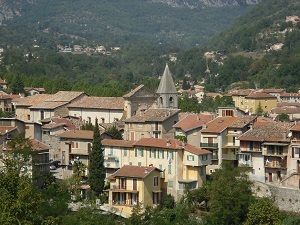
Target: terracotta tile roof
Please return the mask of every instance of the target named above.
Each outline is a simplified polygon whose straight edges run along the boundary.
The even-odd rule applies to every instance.
[[[271,113],[280,114],[299,114],[300,112],[300,108],[292,107],[280,107],[272,109],[271,108]]]
[[[24,87],[25,92],[26,91],[35,90],[39,92],[45,92],[45,89],[43,88],[27,87]]]
[[[133,146],[134,141],[119,140],[115,139],[103,139],[102,142],[101,142],[103,146],[108,146],[121,147],[125,147],[132,148]]]
[[[57,108],[68,104],[68,102],[62,101],[64,102],[52,101],[45,101],[34,105],[28,108],[33,109],[55,109]]]
[[[211,154],[211,152],[207,150],[198,148],[189,144],[183,143],[183,142],[176,139],[165,139],[147,138],[143,138],[138,141],[137,141],[132,145],[135,146],[146,147],[150,147],[164,149],[181,150],[185,150],[197,155],[206,154]]]
[[[26,98],[22,98],[15,104],[18,106],[32,106],[36,104],[42,103],[43,102],[52,95],[46,94],[38,94],[40,95],[35,95],[24,97]]]
[[[155,170],[158,170],[160,173],[160,170],[159,169],[155,167],[139,166],[133,166],[125,165],[109,177],[109,179],[113,179],[116,177],[123,177],[140,178],[144,178],[150,174]]]
[[[85,94],[84,92],[66,91],[60,91],[58,92],[47,99],[46,101],[55,102],[69,102],[73,100],[82,95],[86,95]]]
[[[206,93],[206,95],[205,93],[206,97],[214,97],[212,98],[219,96],[221,97],[222,95],[219,93]]]
[[[123,110],[124,108],[124,104],[125,100],[121,97],[93,97],[85,96],[79,100],[74,102],[69,105],[68,104],[68,108],[79,108],[98,109],[116,109]]]
[[[128,93],[123,96],[124,97],[126,98],[131,97],[137,92],[145,86],[143,85],[139,85],[139,86],[132,90]]]
[[[7,85],[8,83],[4,80],[0,78],[0,84],[3,85]]]
[[[213,119],[212,115],[202,114],[192,114],[188,115],[173,126],[173,127],[177,128],[181,128],[185,132],[193,129],[201,127],[205,124],[212,120]]]
[[[278,122],[274,121],[272,122],[266,122],[263,126],[263,122],[259,122],[258,121],[259,125],[258,127],[254,122],[254,127],[243,134],[238,138],[239,140],[250,141],[264,141],[285,142],[289,142],[290,140],[287,136],[290,129],[293,123]]]
[[[300,103],[297,103],[293,102],[295,103],[285,102],[278,102],[277,105],[279,107],[289,106],[300,107]]]
[[[246,96],[250,94],[253,90],[249,89],[242,89],[240,90],[233,90],[228,93],[228,95],[235,96]]]
[[[274,98],[272,99],[277,99],[277,97],[273,95],[268,94],[261,92],[253,92],[251,93],[244,98],[255,99],[267,99],[265,98],[269,99]]]
[[[300,122],[297,123],[297,124],[293,126],[290,130],[293,131],[300,131]]]
[[[280,94],[280,97],[300,97],[300,93],[289,93],[283,92],[285,93]]]
[[[255,116],[240,116],[228,127],[233,128],[242,128],[255,121],[257,117]]]
[[[30,140],[32,144],[32,149],[35,151],[42,151],[49,150],[49,147],[41,142],[35,139],[32,139]]]
[[[11,95],[10,95],[3,91],[0,91],[0,99],[12,99]]]
[[[262,89],[261,91],[265,93],[281,93],[285,91],[285,89]]]
[[[43,129],[53,129],[59,127],[65,126],[67,124],[63,123],[47,123],[49,124],[45,124],[43,127]]]
[[[148,110],[147,110],[140,115],[138,115],[138,114],[132,117],[125,120],[125,122],[162,122],[176,114],[180,112],[180,110],[176,109],[150,109]]]
[[[5,135],[10,132],[18,128],[15,126],[0,126],[0,135],[2,135],[0,136]]]
[[[208,123],[207,124],[205,129],[204,127],[201,131],[201,133],[221,133],[221,132],[232,124],[233,124],[233,122],[237,120],[238,117],[217,117],[217,118]]]
[[[74,131],[70,131],[62,132],[64,133],[57,135],[61,138],[76,139],[84,139],[93,140],[93,131],[87,130],[72,130]]]

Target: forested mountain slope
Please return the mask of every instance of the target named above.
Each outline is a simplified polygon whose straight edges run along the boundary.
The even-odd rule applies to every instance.
[[[161,43],[169,44],[181,48],[193,47],[196,45],[202,45],[206,42],[208,38],[228,27],[236,18],[245,13],[252,7],[252,3],[256,3],[258,0],[236,0],[232,1],[226,0],[169,0],[161,1],[147,0],[143,1],[139,0],[124,1],[120,0],[103,1],[91,0],[27,0],[23,1],[19,0],[0,0],[0,14],[3,13],[2,21],[6,29],[2,28],[1,32],[5,37],[5,33],[14,30],[19,30],[18,33],[23,33],[22,29],[26,28],[27,30],[24,35],[28,34],[31,37],[34,33],[38,33],[47,30],[48,34],[54,36],[60,41],[65,43],[77,41],[112,43],[118,45],[140,41],[148,41],[156,44]],[[17,42],[16,38],[6,38],[2,36],[1,43],[6,43],[10,40]],[[5,18],[13,18],[12,20],[3,20]]]

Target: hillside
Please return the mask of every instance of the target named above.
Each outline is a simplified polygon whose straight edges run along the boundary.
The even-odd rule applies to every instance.
[[[256,6],[247,14],[239,18],[235,25],[211,39],[205,49],[208,55],[204,56],[204,50],[200,51],[196,49],[182,52],[178,58],[177,68],[181,68],[185,67],[191,74],[193,78],[201,82],[205,85],[207,90],[224,92],[231,88],[287,88],[287,91],[298,92],[300,85],[300,77],[298,73],[300,69],[300,47],[299,30],[300,2],[295,0],[266,0]],[[206,72],[208,66],[210,72]],[[207,65],[205,62],[207,57]]]
[[[232,1],[226,0],[161,0],[157,1],[149,0],[144,1],[136,0],[127,1],[115,0],[111,1],[81,0],[29,0],[25,1],[15,0],[11,2],[7,0],[0,0],[0,8],[2,16],[2,22],[8,31],[2,30],[1,33],[11,32],[11,30],[18,30],[18,33],[24,33],[22,29],[26,28],[29,36],[33,36],[46,31],[52,37],[54,37],[63,44],[69,44],[78,40],[82,43],[94,42],[113,43],[116,45],[123,45],[129,43],[142,42],[146,41],[156,44],[161,43],[180,48],[187,48],[205,44],[208,38],[230,26],[234,22],[237,17],[246,13],[252,6],[257,0],[236,0]],[[10,39],[1,38],[1,43],[6,44]],[[17,38],[11,38],[16,42]],[[5,19],[14,18],[9,20],[3,20]]]

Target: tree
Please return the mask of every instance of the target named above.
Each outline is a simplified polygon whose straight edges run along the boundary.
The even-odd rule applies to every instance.
[[[11,150],[5,156],[2,160],[3,166],[0,170],[0,197],[1,201],[0,206],[0,218],[1,224],[41,224],[42,219],[40,214],[37,212],[43,200],[40,194],[34,185],[26,169],[30,166],[33,153],[30,140],[26,139],[21,135],[14,140],[9,141],[7,148]]]
[[[259,102],[258,107],[256,110],[256,114],[258,115],[262,115],[263,113],[263,111],[260,100]]]
[[[106,130],[107,133],[113,136],[113,139],[123,140],[122,133],[117,129],[116,125],[114,125],[110,127]]]
[[[283,122],[289,122],[290,121],[289,116],[288,114],[280,114],[276,116],[276,120]]]
[[[273,203],[270,199],[266,198],[260,198],[256,200],[256,202],[251,205],[250,205],[248,214],[247,215],[247,219],[245,223],[245,225],[270,225],[277,224],[279,221],[279,208],[275,207]]]
[[[245,221],[249,206],[253,200],[251,185],[252,184],[249,180],[246,174],[244,168],[237,168],[231,163],[223,163],[221,169],[218,170],[211,175],[211,181],[208,182],[206,187],[207,193],[209,213],[205,219],[207,224],[212,225],[240,225]]]
[[[105,179],[106,173],[104,165],[104,157],[103,153],[104,151],[102,148],[101,140],[98,122],[98,120],[96,117],[95,122],[95,127],[93,136],[92,149],[89,155],[90,160],[89,171],[89,183],[92,190],[98,195],[100,195],[103,191],[103,190],[105,183]]]

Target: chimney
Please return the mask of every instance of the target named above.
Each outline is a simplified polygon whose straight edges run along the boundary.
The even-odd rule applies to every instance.
[[[197,121],[199,121],[200,120],[199,115],[197,112]]]
[[[148,169],[146,168],[144,173],[147,174],[148,174]]]
[[[286,139],[287,137],[287,132],[285,130],[283,133],[283,139]]]
[[[167,138],[167,142],[166,146],[170,146],[171,144],[170,140],[168,139]]]

